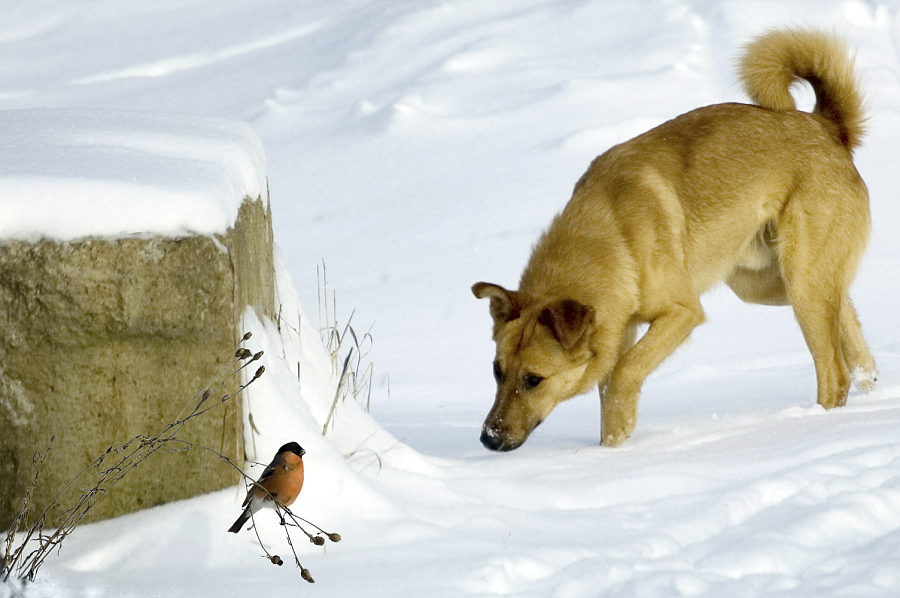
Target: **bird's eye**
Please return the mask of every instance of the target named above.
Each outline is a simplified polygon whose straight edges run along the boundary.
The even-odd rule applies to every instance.
[[[498,384],[501,380],[503,374],[499,361],[493,361],[493,374],[495,379]]]
[[[523,378],[523,386],[525,390],[531,390],[537,387],[545,378],[535,374],[526,374]]]

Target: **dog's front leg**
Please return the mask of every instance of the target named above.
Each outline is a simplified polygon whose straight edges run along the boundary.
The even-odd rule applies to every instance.
[[[665,311],[651,321],[649,329],[638,342],[622,355],[613,370],[606,384],[601,386],[601,443],[607,446],[616,446],[628,438],[636,425],[638,400],[641,387],[647,376],[688,337],[691,331],[704,320],[704,314],[698,299],[693,305],[674,303]]]

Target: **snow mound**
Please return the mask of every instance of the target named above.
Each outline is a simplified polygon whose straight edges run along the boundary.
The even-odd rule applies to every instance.
[[[69,240],[87,237],[117,237],[133,235],[176,236],[223,233],[233,224],[244,197],[267,198],[265,153],[261,141],[249,125],[237,121],[148,112],[100,109],[37,109],[0,111],[0,204],[0,238]]]

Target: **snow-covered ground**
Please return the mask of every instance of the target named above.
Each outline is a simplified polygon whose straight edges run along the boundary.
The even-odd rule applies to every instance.
[[[281,266],[279,288],[289,328],[251,321],[253,347],[267,350],[267,373],[250,394],[261,461],[286,439],[307,447],[307,485],[293,510],[344,536],[340,544],[298,546],[317,583],[307,586],[289,563],[278,569],[262,558],[251,534],[224,532],[239,511],[239,488],[80,528],[47,563],[29,594],[37,596],[186,596],[308,593],[329,596],[867,596],[900,595],[900,320],[895,315],[900,259],[900,208],[895,200],[900,122],[900,2],[712,0],[451,2],[380,0],[130,3],[113,0],[4,2],[0,29],[0,109],[77,108],[158,111],[247,121],[263,141]],[[744,305],[722,288],[705,297],[708,322],[647,381],[635,435],[618,449],[599,447],[599,403],[594,393],[560,406],[519,451],[491,454],[478,443],[480,424],[492,401],[490,321],[485,304],[472,298],[468,287],[480,279],[513,286],[539,232],[564,202],[590,160],[610,146],[695,106],[740,99],[733,63],[747,39],[771,26],[817,26],[842,33],[857,51],[871,118],[857,162],[872,194],[873,236],[853,293],[880,371],[879,389],[829,413],[816,406],[812,362],[789,310]],[[350,316],[359,336],[371,326],[374,344],[366,358],[376,367],[370,418],[348,403],[338,408],[333,428],[323,440],[320,429],[334,393],[327,358],[319,349],[316,269],[324,263],[342,323]],[[278,526],[264,520],[262,534],[274,551],[287,555]]]

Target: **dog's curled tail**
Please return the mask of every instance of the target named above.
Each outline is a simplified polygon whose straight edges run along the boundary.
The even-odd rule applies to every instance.
[[[813,88],[816,98],[814,113],[820,114],[836,125],[835,133],[846,148],[851,150],[859,145],[863,136],[865,119],[863,101],[853,66],[853,62],[844,43],[836,37],[822,32],[790,29],[771,31],[757,38],[747,46],[740,67],[740,74],[745,90],[757,105],[773,111],[788,111],[797,109],[789,88],[796,78],[805,79]]]

